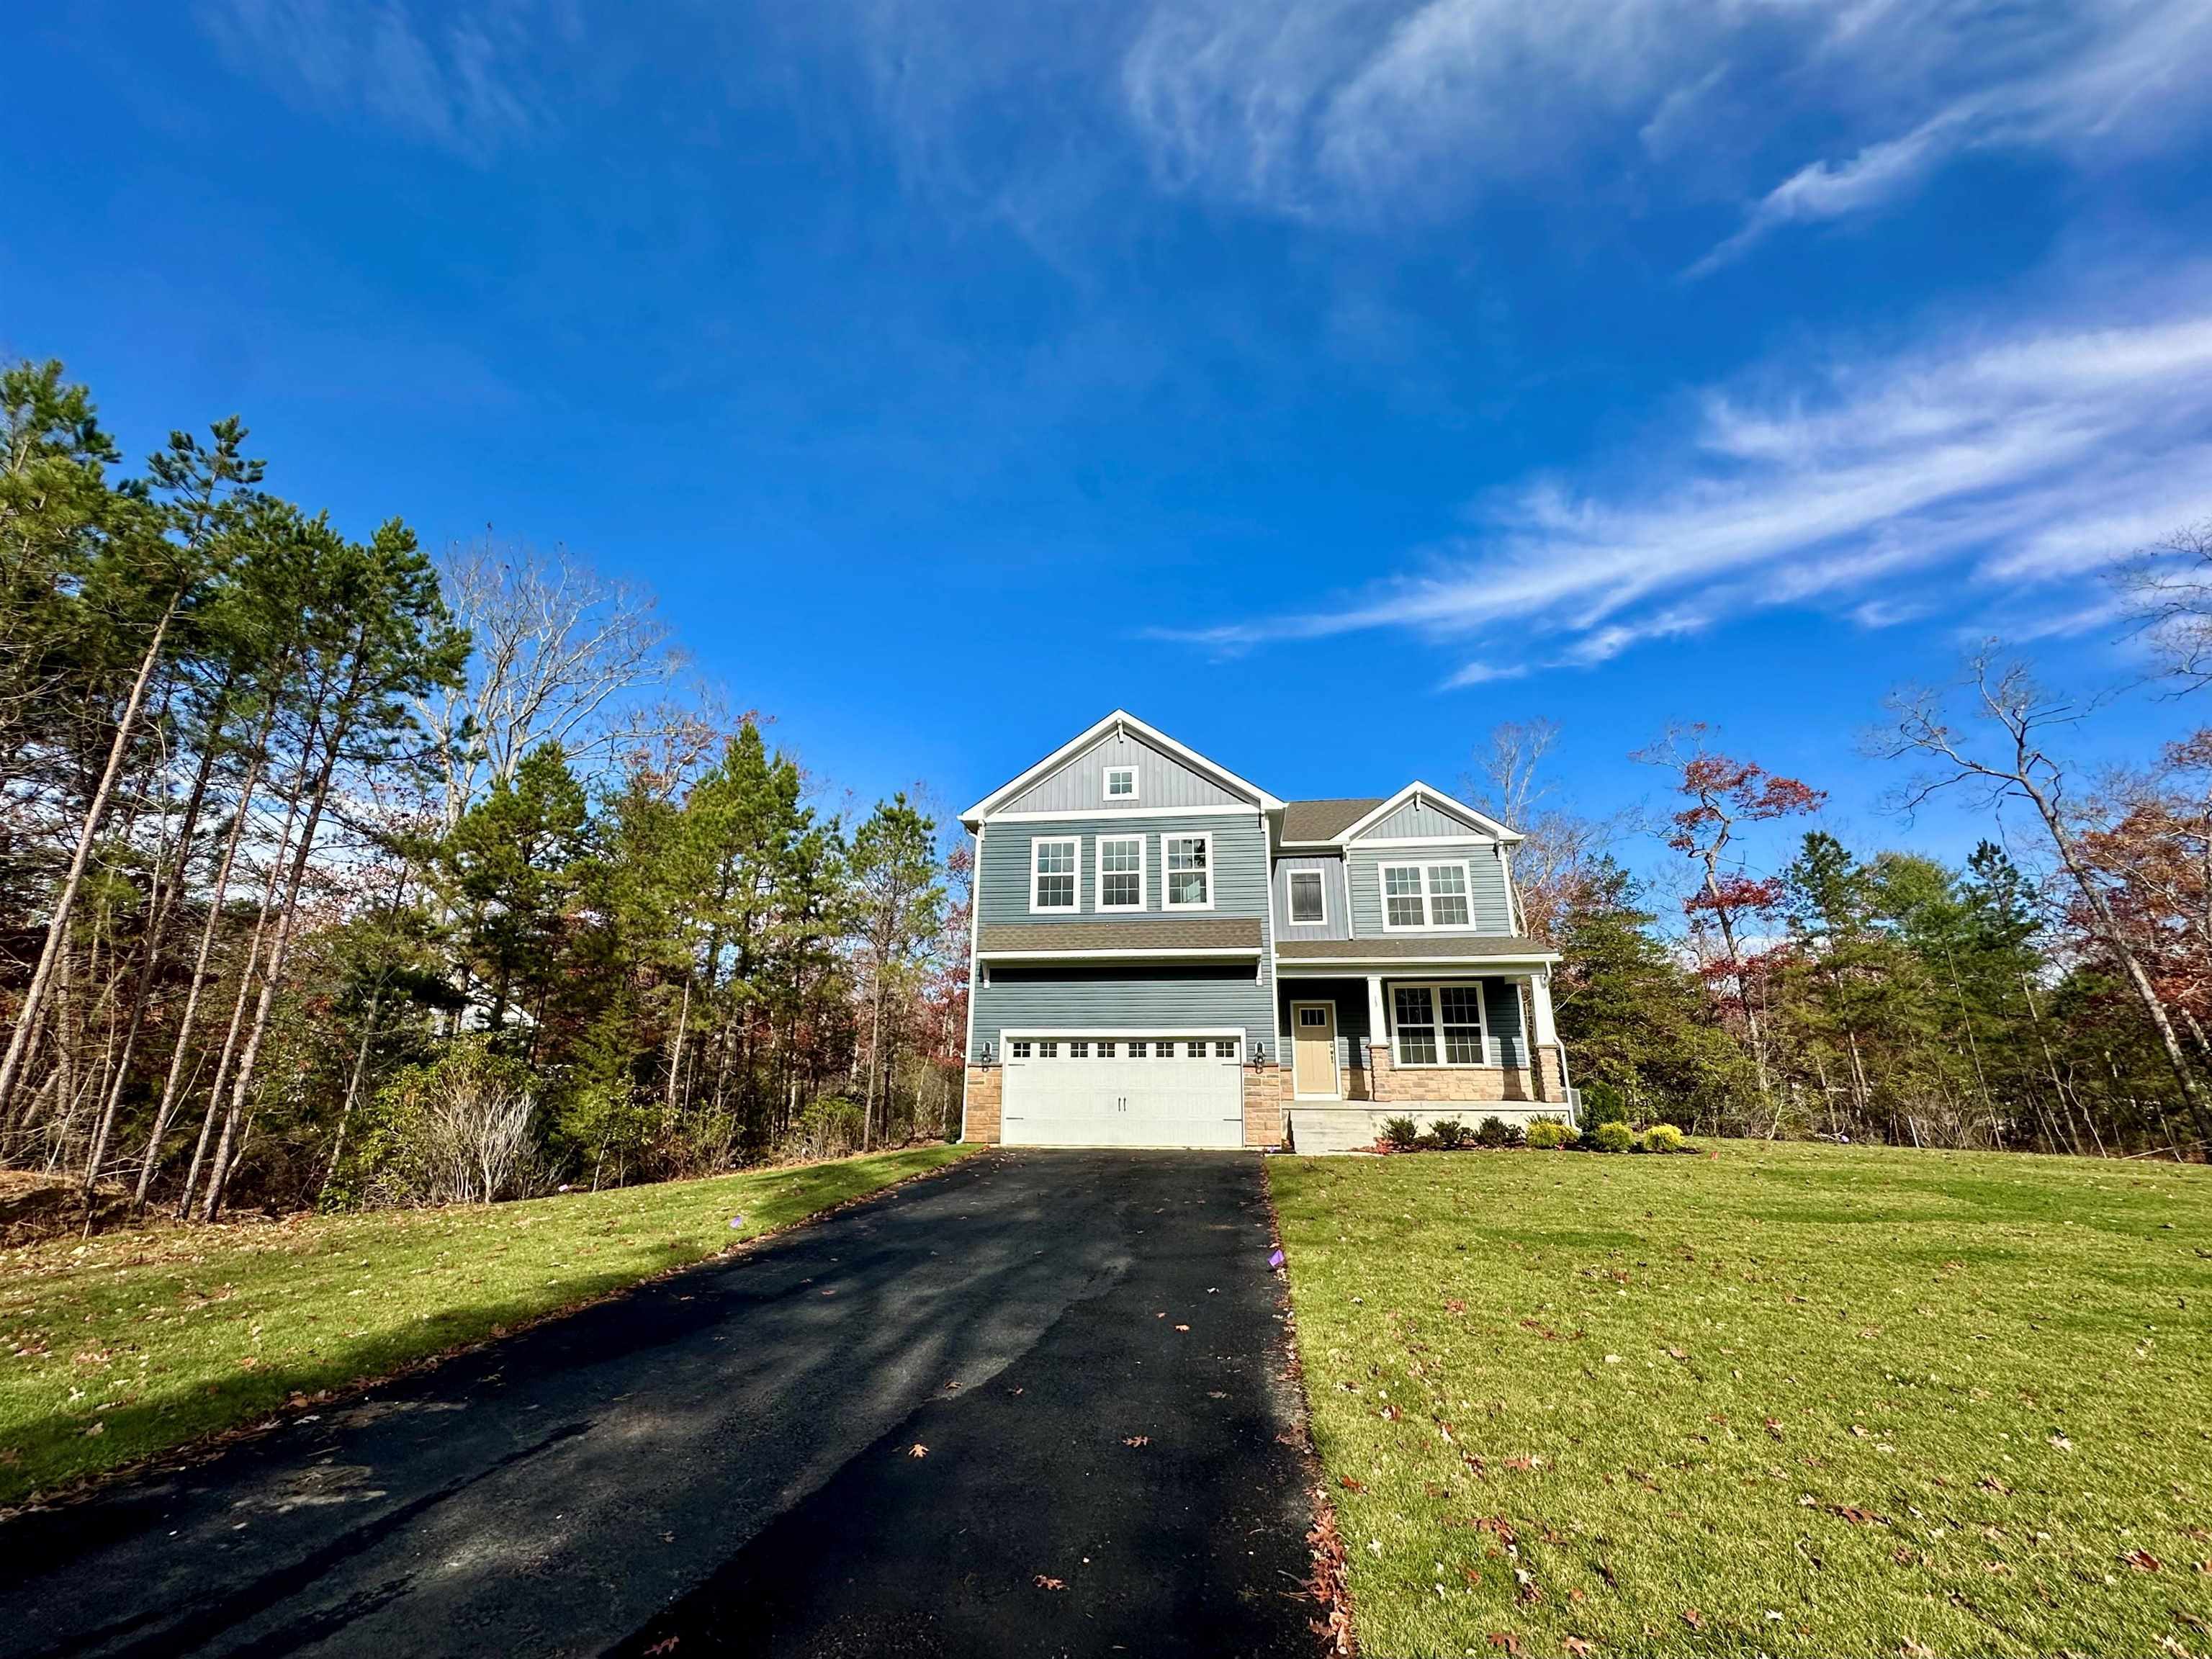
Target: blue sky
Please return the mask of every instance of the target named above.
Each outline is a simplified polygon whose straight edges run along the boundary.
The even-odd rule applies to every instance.
[[[1451,785],[1493,720],[1546,715],[1562,725],[1557,781],[1583,806],[1608,811],[1651,789],[1626,757],[1672,720],[1713,721],[1722,744],[1832,790],[1834,826],[1862,842],[1906,838],[1876,804],[1899,775],[1856,749],[1889,686],[1951,673],[1965,641],[2000,633],[2073,688],[2126,680],[2104,566],[2212,505],[2212,9],[2197,0],[1966,1],[1143,0],[1124,6],[888,0],[796,6],[214,0],[164,8],[84,2],[18,20],[1,146],[0,351],[64,357],[137,451],[174,424],[244,413],[282,490],[361,527],[396,511],[434,544],[483,531],[568,546],[655,589],[698,665],[836,782],[872,794],[921,777],[954,809],[1118,704],[1287,795],[1384,793],[1413,775]],[[2082,730],[2085,759],[2123,759],[2203,714],[2136,691]],[[1939,814],[1912,834],[1957,851],[1976,826]]]

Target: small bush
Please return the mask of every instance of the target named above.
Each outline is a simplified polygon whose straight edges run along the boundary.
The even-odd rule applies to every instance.
[[[1622,1153],[1629,1152],[1635,1144],[1634,1133],[1624,1121],[1608,1120],[1594,1124],[1584,1138],[1591,1149],[1599,1152]]]
[[[1419,1146],[1421,1137],[1418,1125],[1410,1117],[1396,1116],[1386,1120],[1381,1127],[1381,1143],[1394,1152],[1410,1152]]]
[[[1578,1137],[1564,1121],[1549,1118],[1538,1118],[1528,1123],[1525,1132],[1525,1145],[1533,1150],[1557,1150],[1573,1145]]]
[[[1447,1152],[1461,1150],[1473,1144],[1474,1137],[1463,1123],[1455,1118],[1443,1118],[1432,1122],[1425,1138],[1427,1143],[1437,1150]]]
[[[1647,1128],[1643,1138],[1644,1150],[1655,1153],[1672,1153],[1685,1151],[1686,1145],[1682,1131],[1672,1123],[1658,1122]]]
[[[865,1114],[862,1106],[843,1097],[823,1097],[809,1103],[793,1126],[786,1150],[793,1155],[811,1161],[844,1157],[858,1151],[864,1138]]]
[[[1508,1127],[1502,1119],[1493,1115],[1484,1118],[1476,1129],[1475,1137],[1480,1145],[1486,1148],[1500,1148],[1510,1144]]]

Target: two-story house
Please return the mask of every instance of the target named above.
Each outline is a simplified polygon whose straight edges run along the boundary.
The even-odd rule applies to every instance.
[[[1386,798],[1285,801],[1126,713],[1116,711],[977,803],[961,819],[976,840],[963,1138],[1027,1146],[1346,1148],[1371,1145],[1384,1119],[1573,1117],[1565,1058],[1553,1025],[1548,977],[1556,955],[1523,935],[1510,868],[1516,831],[1418,781]]]

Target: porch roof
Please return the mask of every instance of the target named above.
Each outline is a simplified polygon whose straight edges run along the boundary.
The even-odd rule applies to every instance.
[[[1473,935],[1452,937],[1431,936],[1277,941],[1276,959],[1285,972],[1309,965],[1317,969],[1335,969],[1355,966],[1422,967],[1546,965],[1559,959],[1559,953],[1535,939],[1506,935]]]
[[[1259,956],[1262,948],[1261,923],[1258,918],[1168,916],[1144,919],[986,925],[981,931],[976,954],[985,958],[1113,953]]]

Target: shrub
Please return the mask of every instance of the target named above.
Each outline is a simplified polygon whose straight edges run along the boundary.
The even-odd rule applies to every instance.
[[[1571,1146],[1578,1138],[1565,1121],[1550,1118],[1538,1118],[1528,1123],[1525,1132],[1525,1143],[1529,1148],[1541,1150],[1560,1149]]]
[[[1480,1145],[1487,1148],[1498,1148],[1510,1144],[1507,1124],[1495,1115],[1485,1117],[1477,1127],[1475,1137]]]
[[[1594,1124],[1585,1137],[1588,1145],[1596,1152],[1614,1153],[1627,1152],[1632,1148],[1635,1139],[1633,1133],[1625,1121],[1607,1120]]]
[[[1382,1127],[1380,1138],[1382,1145],[1395,1152],[1409,1152],[1416,1149],[1421,1142],[1420,1130],[1413,1119],[1403,1115],[1387,1119]]]
[[[1655,1153],[1672,1153],[1686,1150],[1686,1144],[1681,1130],[1672,1123],[1660,1122],[1650,1126],[1644,1133],[1643,1144],[1645,1151]]]
[[[372,1206],[485,1202],[525,1194],[543,1185],[542,1163],[533,1130],[537,1110],[536,1080],[526,1066],[494,1051],[486,1039],[473,1036],[455,1041],[432,1063],[407,1067],[380,1091],[360,1147],[363,1200]]]
[[[1461,1150],[1473,1144],[1474,1137],[1462,1122],[1455,1118],[1444,1118],[1432,1121],[1425,1139],[1436,1150],[1448,1152]]]
[[[1585,1085],[1582,1091],[1583,1115],[1586,1124],[1590,1126],[1613,1121],[1626,1123],[1629,1118],[1628,1104],[1621,1091],[1613,1085],[1599,1082]]]
[[[817,1098],[805,1107],[793,1124],[786,1149],[801,1158],[817,1160],[845,1156],[859,1150],[863,1136],[865,1114],[862,1106],[847,1098],[835,1096]]]

